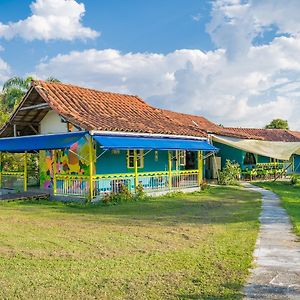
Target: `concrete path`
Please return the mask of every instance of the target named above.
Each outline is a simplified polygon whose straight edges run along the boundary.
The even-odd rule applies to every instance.
[[[260,217],[261,227],[254,254],[255,259],[254,266],[247,284],[244,289],[245,299],[300,299],[300,243],[295,234],[292,233],[292,227],[288,216],[286,212],[281,206],[278,196],[270,191],[255,187],[249,184],[245,184],[245,188],[260,192],[263,196],[262,211]]]

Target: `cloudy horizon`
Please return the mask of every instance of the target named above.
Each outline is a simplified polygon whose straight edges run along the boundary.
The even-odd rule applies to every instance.
[[[275,118],[287,119],[292,130],[300,130],[300,62],[298,55],[300,48],[300,24],[297,19],[300,11],[300,3],[296,0],[283,1],[259,0],[246,1],[232,0],[200,1],[190,0],[186,2],[191,6],[182,6],[179,1],[166,1],[160,8],[159,1],[153,1],[146,9],[138,5],[138,1],[133,0],[128,7],[115,0],[109,4],[100,1],[96,4],[91,1],[59,0],[24,1],[22,13],[5,17],[0,13],[0,85],[10,77],[33,75],[37,78],[44,79],[52,75],[64,82],[105,90],[139,95],[149,103],[158,107],[193,114],[201,115],[219,124],[230,126],[262,127]],[[17,0],[13,0],[9,3],[0,4],[0,11],[8,8]]]

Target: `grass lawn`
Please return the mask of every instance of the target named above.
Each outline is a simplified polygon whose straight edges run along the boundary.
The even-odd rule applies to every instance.
[[[259,227],[258,218],[261,203],[259,194],[234,188],[212,188],[201,193],[155,198],[149,201],[128,203],[114,206],[85,206],[48,202],[20,202],[0,203],[0,298],[47,299],[205,299],[240,299],[242,286],[247,276]]]
[[[271,190],[281,197],[281,201],[282,199],[283,206],[287,211],[291,218],[296,234],[300,236],[300,184],[294,186],[287,182],[280,181],[278,182],[263,182],[255,183],[255,185]]]

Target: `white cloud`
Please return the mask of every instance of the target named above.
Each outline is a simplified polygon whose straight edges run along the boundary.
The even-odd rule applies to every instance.
[[[10,67],[0,56],[0,90],[2,89],[2,85],[9,77],[11,73]]]
[[[7,39],[11,39],[17,36],[19,36],[26,40],[45,40],[60,39],[64,40],[83,39],[92,39],[98,37],[99,33],[87,27],[84,27],[81,22],[85,12],[85,7],[83,3],[78,3],[74,0],[37,0],[30,5],[32,15],[25,19],[17,22],[5,24],[0,23],[0,37]]]
[[[300,3],[291,0],[287,6],[285,1],[261,1],[241,2],[237,0],[227,1],[215,1],[212,13],[212,19],[207,28],[219,49],[205,53],[199,50],[178,50],[165,55],[154,53],[124,53],[111,49],[101,50],[91,49],[80,52],[76,51],[48,59],[39,64],[34,71],[40,77],[54,76],[64,81],[106,90],[137,94],[143,97],[152,104],[161,107],[189,113],[203,115],[223,125],[261,127],[274,118],[288,119],[292,128],[300,130],[300,63],[299,59],[300,47],[300,25],[296,21]],[[286,33],[281,36],[275,36],[265,44],[261,43],[254,45],[253,40],[272,28],[276,28],[278,34]],[[270,17],[267,12],[275,13]]]
[[[192,15],[191,17],[193,21],[198,22],[200,21],[202,16],[201,15],[200,13],[195,14],[197,15]]]
[[[285,38],[279,38],[271,45],[251,48],[247,56],[242,61],[232,62],[227,59],[225,51],[221,50],[204,53],[199,50],[178,50],[166,55],[150,53],[130,53],[124,54],[112,49],[100,50],[92,49],[81,52],[74,52],[64,55],[59,55],[38,65],[35,71],[38,77],[45,78],[52,75],[64,81],[106,90],[137,94],[142,96],[154,105],[185,112],[204,115],[223,124],[230,125],[262,126],[271,119],[279,117],[289,119],[294,128],[300,128],[299,119],[300,108],[299,98],[287,95],[285,89],[289,88],[290,93],[297,91],[300,69],[297,57],[289,55],[291,51],[300,52],[300,41],[293,37],[293,42],[289,41],[290,47],[287,47]]]

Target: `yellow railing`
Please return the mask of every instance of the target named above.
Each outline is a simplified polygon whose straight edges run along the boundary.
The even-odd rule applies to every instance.
[[[92,179],[93,189],[93,198],[97,196],[112,192],[118,193],[122,186],[126,186],[130,192],[134,192],[135,188],[135,184],[141,185],[146,192],[159,191],[173,190],[185,188],[195,187],[199,186],[199,182],[198,178],[199,174],[198,170],[185,170],[183,171],[173,171],[169,173],[168,171],[152,172],[144,172],[138,173],[137,181],[134,173],[103,174],[94,175]],[[56,175],[56,194],[61,195],[70,195],[87,197],[89,195],[90,187],[90,180],[89,176],[79,175],[60,175]]]
[[[20,171],[2,171],[1,174],[0,179],[1,177],[1,188],[13,189],[18,190],[22,190],[24,187],[24,183],[25,173]]]

